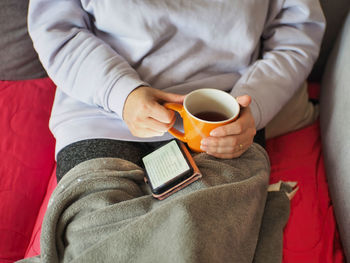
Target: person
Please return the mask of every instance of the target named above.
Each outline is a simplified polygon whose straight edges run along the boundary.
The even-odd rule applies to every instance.
[[[143,154],[172,137],[167,131],[170,127],[179,125],[174,113],[163,106],[164,102],[182,102],[188,92],[201,88],[213,88],[227,91],[237,98],[243,109],[238,120],[214,130],[211,136],[202,140],[202,150],[219,159],[235,158],[241,156],[253,142],[257,130],[261,130],[278,112],[307,77],[317,57],[325,26],[324,18],[318,0],[211,1],[207,0],[178,1],[170,0],[155,1],[31,0],[29,6],[28,27],[34,46],[47,73],[57,86],[55,99],[50,120],[50,128],[56,139],[57,176],[59,180],[68,171],[82,161],[99,157],[117,157],[138,163]]]
[[[57,178],[59,182],[49,202],[42,228],[41,257],[43,262],[189,262],[267,262],[282,262],[282,236],[269,233],[281,233],[288,217],[289,201],[282,194],[278,212],[264,210],[268,206],[267,189],[269,178],[269,161],[266,151],[252,141],[264,144],[263,131],[267,123],[274,117],[306,79],[318,55],[325,26],[325,20],[318,0],[261,0],[257,1],[167,0],[29,0],[28,30],[40,59],[49,76],[57,86],[49,126],[56,139]],[[142,157],[173,137],[167,132],[171,126],[181,130],[181,121],[174,112],[162,106],[167,102],[182,103],[187,93],[201,88],[213,88],[225,91],[236,97],[241,107],[240,117],[233,122],[215,129],[200,143],[204,154],[192,154],[204,177],[162,201],[154,199],[143,181],[144,171],[140,166]]]

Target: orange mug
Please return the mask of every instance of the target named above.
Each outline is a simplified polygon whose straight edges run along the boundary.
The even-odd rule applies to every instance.
[[[184,133],[183,133],[172,127],[167,131],[176,138],[187,143],[190,149],[196,152],[203,152],[200,148],[201,142],[202,139],[208,137],[211,131],[216,128],[234,121],[238,118],[240,110],[240,106],[234,97],[225,91],[214,89],[198,89],[187,94],[184,100],[183,104],[171,103],[166,103],[163,105],[167,108],[178,112],[183,120]]]

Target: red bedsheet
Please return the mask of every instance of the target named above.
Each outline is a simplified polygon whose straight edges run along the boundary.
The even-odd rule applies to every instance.
[[[48,122],[55,89],[53,83],[47,79],[28,81],[0,81],[0,262],[12,262],[23,257],[30,240],[37,215],[46,192],[48,180],[54,166],[54,139],[48,128]]]
[[[56,184],[55,179],[53,152],[54,148],[54,140],[49,132],[47,125],[55,89],[53,84],[48,78],[39,80],[11,82],[0,81],[0,211],[0,262],[12,262],[21,258],[40,254],[40,227],[49,197]],[[309,127],[268,141],[267,148],[272,164],[271,182],[282,180],[297,181],[300,187],[298,192],[291,203],[291,215],[284,232],[284,255],[283,262],[287,263],[294,262],[325,262],[345,262],[339,240],[325,175],[320,141],[319,126],[318,122]]]

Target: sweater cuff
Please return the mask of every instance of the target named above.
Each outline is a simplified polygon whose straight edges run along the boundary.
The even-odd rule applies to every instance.
[[[150,85],[146,83],[141,80],[136,76],[133,74],[129,74],[123,76],[117,80],[117,81],[112,88],[109,94],[108,101],[108,107],[111,111],[116,113],[122,120],[123,118],[123,111],[125,102],[129,94],[135,89],[141,86],[148,86]]]
[[[256,129],[258,130],[262,128],[264,127],[261,124],[261,111],[259,107],[257,102],[256,101],[253,97],[251,97],[252,99],[250,106],[251,111],[255,122]]]

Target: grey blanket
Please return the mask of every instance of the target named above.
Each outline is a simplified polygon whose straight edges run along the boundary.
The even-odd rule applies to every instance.
[[[270,167],[267,154],[259,145],[253,144],[241,158],[230,160],[219,160],[204,154],[197,154],[194,158],[204,177],[161,202],[154,199],[144,181],[144,171],[133,163],[115,158],[93,159],[80,164],[68,172],[62,179],[53,193],[42,225],[41,248],[41,256],[21,261],[22,262],[142,262],[240,262],[282,262],[282,231],[289,214],[289,201],[285,194],[279,195],[275,191],[265,210]]]

